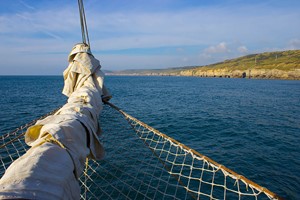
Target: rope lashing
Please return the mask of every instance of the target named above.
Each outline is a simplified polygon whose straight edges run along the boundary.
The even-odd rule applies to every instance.
[[[89,39],[88,30],[87,26],[85,13],[84,8],[83,0],[78,0],[78,4],[79,10],[80,20],[82,36],[82,42],[86,44],[90,47],[90,43]]]

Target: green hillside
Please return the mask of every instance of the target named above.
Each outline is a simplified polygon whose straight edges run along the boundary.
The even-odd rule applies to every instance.
[[[282,79],[295,79],[300,80],[300,50],[287,50],[289,51],[268,52],[257,54],[253,54],[233,59],[227,60],[217,63],[209,65],[201,66],[194,66],[174,68],[164,69],[142,70],[128,70],[115,72],[112,74],[123,75],[150,75],[173,76],[188,76],[211,77],[243,78],[247,77],[252,78],[259,78]]]
[[[270,52],[263,53],[257,54],[253,54],[237,58],[236,59],[226,60],[223,62],[213,64],[205,66],[207,68],[213,68],[217,69],[226,68],[230,68],[233,70],[240,69],[238,70],[255,69],[270,69],[289,70],[293,70],[296,68],[300,69],[300,50],[288,50],[290,51]]]

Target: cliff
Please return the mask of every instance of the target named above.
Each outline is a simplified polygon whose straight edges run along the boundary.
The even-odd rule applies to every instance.
[[[175,68],[156,70],[130,70],[112,73],[118,75],[148,75],[171,76],[187,76],[210,77],[240,78],[274,79],[285,79],[300,80],[300,50],[288,50],[290,51],[270,52],[263,53],[257,54],[253,54],[213,64],[204,66],[198,66],[179,68]]]

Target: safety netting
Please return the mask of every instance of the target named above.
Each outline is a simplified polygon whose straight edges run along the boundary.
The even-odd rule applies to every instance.
[[[103,111],[100,118],[100,122],[103,133],[101,139],[106,151],[106,155],[104,159],[100,161],[89,160],[83,173],[79,180],[81,187],[81,199],[281,199],[277,195],[242,176],[219,164],[207,157],[195,151],[142,122],[116,107],[112,104],[108,103],[104,107]],[[5,171],[10,164],[19,157],[23,155],[29,148],[24,141],[24,135],[27,128],[35,123],[36,121],[30,123],[0,137],[0,156],[1,161],[0,172],[0,177],[2,177]]]

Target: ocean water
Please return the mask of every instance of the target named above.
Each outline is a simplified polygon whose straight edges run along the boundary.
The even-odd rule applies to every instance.
[[[105,83],[113,95],[112,102],[128,113],[164,133],[233,170],[241,174],[287,199],[296,199],[300,198],[300,104],[300,81],[208,78],[184,77],[128,77],[108,76]],[[64,79],[60,76],[0,76],[0,135],[10,131],[64,104],[67,99],[61,93]]]

